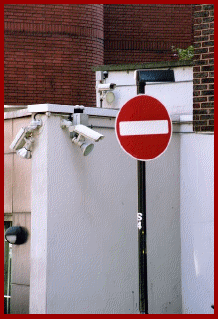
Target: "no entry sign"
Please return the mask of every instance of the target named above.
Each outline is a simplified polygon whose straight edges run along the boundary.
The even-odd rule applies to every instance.
[[[143,95],[138,95],[127,102],[120,110],[117,116],[115,127],[117,138],[122,148],[132,157],[142,161],[146,161],[154,159],[161,155],[166,150],[171,138],[172,132],[172,125],[170,117],[164,105],[159,101],[151,96]]]

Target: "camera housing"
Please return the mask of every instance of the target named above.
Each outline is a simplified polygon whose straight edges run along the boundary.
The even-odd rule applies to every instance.
[[[5,238],[9,243],[19,245],[26,243],[26,242],[28,238],[28,232],[26,228],[25,227],[17,226],[13,226],[9,228],[8,228],[5,233]]]
[[[115,83],[111,83],[101,84],[102,83],[98,84],[97,88],[98,90],[98,92],[113,90],[116,88],[116,84]]]
[[[70,133],[70,137],[74,137],[75,135],[79,135],[89,139],[95,142],[97,142],[105,137],[101,134],[93,130],[82,124],[79,124],[74,126],[69,126],[68,129]]]
[[[28,126],[20,129],[12,143],[11,142],[10,148],[11,150],[16,151],[20,149],[26,144],[27,140],[32,134],[33,131],[39,127],[42,126],[42,121],[40,120],[32,120]]]
[[[12,143],[11,142],[10,148],[11,150],[16,151],[17,155],[24,159],[29,159],[32,157],[31,148],[34,141],[34,138],[32,137],[33,133],[34,130],[42,126],[42,121],[40,120],[32,120],[28,126],[20,129]]]
[[[74,115],[74,117],[72,121],[63,119],[61,123],[61,127],[62,129],[67,128],[68,132],[73,143],[79,146],[83,154],[83,156],[88,156],[86,155],[90,154],[94,147],[93,141],[97,142],[105,137],[101,134],[87,127],[86,125],[80,124],[81,122],[80,121],[88,125],[88,118],[86,114],[82,114],[79,117]],[[86,139],[88,139],[92,141],[93,142],[87,142]]]
[[[24,128],[21,128],[17,134],[14,140],[13,141],[10,146],[10,149],[15,151],[18,150],[24,146],[26,142],[25,140],[26,134],[26,132]]]

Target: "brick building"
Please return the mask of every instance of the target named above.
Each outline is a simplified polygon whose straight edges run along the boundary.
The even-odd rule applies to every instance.
[[[95,96],[94,89],[94,74],[91,70],[91,65],[103,64],[103,6],[100,4],[73,5],[69,4],[62,5],[48,4],[15,4],[8,4],[4,6],[5,14],[5,104],[21,104],[44,103],[81,104],[86,103],[94,105],[93,101]]]
[[[137,63],[147,62],[168,61],[172,60],[173,56],[171,46],[182,48],[186,48],[193,43],[192,22],[192,6],[189,4],[136,4],[132,5],[126,4],[106,4],[104,7],[104,64]]]
[[[42,103],[77,104],[83,104],[87,106],[95,106],[95,75],[91,68],[96,65],[140,62],[164,61],[174,59],[171,48],[172,44],[177,47],[185,48],[192,44],[192,6],[188,4],[135,4],[66,4],[62,5],[50,4],[4,4],[4,11],[5,37],[4,41],[5,59],[5,91],[4,96],[5,104],[17,104],[15,105]]]
[[[197,4],[193,5],[194,11],[193,19],[194,31],[194,49],[195,47],[194,56],[193,80],[194,88],[193,108],[194,120],[194,129],[197,131],[214,131],[214,5]]]

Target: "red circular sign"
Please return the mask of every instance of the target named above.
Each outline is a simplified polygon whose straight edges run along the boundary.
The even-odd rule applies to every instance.
[[[115,129],[118,140],[122,148],[131,156],[139,160],[146,161],[154,159],[161,155],[166,149],[170,141],[172,133],[172,125],[170,117],[164,105],[159,101],[151,96],[143,95],[138,95],[127,102],[120,110],[116,119]]]

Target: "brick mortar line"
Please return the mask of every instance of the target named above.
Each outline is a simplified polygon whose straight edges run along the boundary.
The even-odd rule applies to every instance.
[[[5,22],[5,26],[4,31],[12,33],[13,32],[29,33],[52,34],[64,34],[82,36],[98,38],[104,39],[104,34],[103,30],[100,30],[92,27],[74,26],[53,25],[31,24],[25,25],[25,23],[11,23]]]

